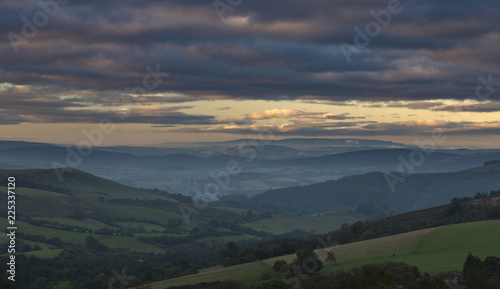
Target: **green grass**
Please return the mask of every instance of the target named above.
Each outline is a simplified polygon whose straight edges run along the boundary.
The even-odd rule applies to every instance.
[[[22,239],[18,239],[24,244],[27,244],[33,247],[33,246],[37,245],[41,247],[43,251],[44,250],[48,250],[52,248],[53,250],[54,246],[52,245],[47,244],[31,241],[26,240]]]
[[[466,257],[470,253],[478,256],[482,259],[492,255],[496,256],[500,256],[500,221],[487,221],[461,224],[447,227],[432,233],[429,236],[418,250],[414,256],[414,263],[430,272],[435,272],[457,270],[461,270]]]
[[[53,249],[49,250],[42,250],[34,251],[23,253],[22,254],[28,257],[33,256],[41,258],[54,258],[58,256],[63,250],[64,249]]]
[[[237,214],[244,214],[248,211],[247,210],[235,208],[226,207],[212,206],[212,207],[217,209],[226,211]]]
[[[443,272],[461,271],[466,258],[469,253],[476,255],[483,259],[488,256],[500,256],[500,220],[494,220],[453,225],[427,229],[386,237],[369,240],[322,249],[316,250],[321,260],[325,259],[328,250],[333,250],[337,258],[337,265],[326,261],[324,268],[319,274],[325,274],[343,270],[348,270],[366,263],[381,263],[389,261],[398,262],[405,262],[418,267],[422,273],[427,272],[433,275]],[[242,265],[224,268],[216,267],[202,270],[197,274],[159,282],[152,284],[152,289],[206,282],[232,280],[245,284],[250,284],[258,279],[263,272],[272,273],[271,266],[278,260],[284,260],[290,263],[295,259],[295,254]]]
[[[365,263],[379,263],[379,260],[386,258],[394,259],[409,256],[416,250],[421,242],[432,232],[441,228],[433,228],[401,234],[342,245],[316,250],[321,260],[325,260],[327,251],[333,250],[337,258],[337,265],[326,263],[322,272],[329,272],[336,271],[341,269],[348,270],[355,266],[361,265]],[[286,256],[273,258],[264,261],[267,265],[272,266],[276,260],[284,260],[290,263],[295,259],[295,255],[288,255]]]
[[[136,206],[120,205],[107,204],[102,206],[118,214],[124,214],[125,211],[128,217],[134,217],[138,220],[147,219],[154,220],[162,224],[166,224],[170,218],[177,219],[182,217],[177,213],[172,213],[165,211],[157,209],[153,209],[145,207]]]
[[[353,214],[330,214],[328,215],[306,216],[297,217],[299,216],[277,216],[267,219],[263,219],[245,224],[244,226],[247,226],[258,231],[262,231],[272,233],[277,235],[290,232],[296,229],[300,229],[308,232],[314,231],[318,233],[326,233],[340,228],[343,223],[351,224],[363,219],[363,215]]]
[[[164,289],[172,286],[176,286],[192,284],[197,284],[203,282],[211,282],[220,281],[237,280],[237,281],[245,284],[249,284],[258,279],[264,273],[270,270],[265,264],[257,262],[253,263],[238,265],[224,268],[222,267],[216,267],[200,270],[200,273],[164,281],[157,282],[151,284],[151,289]]]
[[[355,213],[355,210],[349,207],[340,207],[333,210],[324,212],[314,215],[315,216],[319,216],[336,215],[346,215]]]
[[[70,242],[75,244],[84,245],[85,243],[85,239],[89,234],[66,231],[56,229],[33,226],[18,220],[18,230],[26,234],[41,235],[49,238],[57,237],[66,242]],[[157,246],[144,243],[137,239],[136,238],[120,236],[115,236],[93,235],[95,237],[102,243],[107,246],[113,248],[127,248],[133,251],[140,252],[146,252],[161,253],[165,251]],[[159,233],[154,235],[159,236]]]
[[[85,242],[85,237],[89,234],[75,232],[65,231],[56,229],[40,227],[29,224],[21,221],[17,221],[16,223],[18,227],[18,231],[27,234],[36,235],[40,235],[44,236],[49,239],[56,237],[66,242],[71,242],[71,243],[83,245]]]
[[[255,236],[244,234],[242,235],[237,235],[217,236],[210,236],[201,238],[196,242],[201,243],[209,241],[221,244],[226,244],[233,241],[236,242],[244,240],[259,240],[260,238]]]
[[[59,198],[67,196],[62,194],[44,190],[29,188],[25,188],[21,187],[21,190],[19,190],[15,193],[22,195],[30,197],[35,197],[54,198]]]
[[[318,250],[318,255],[324,260],[327,250],[333,250],[337,257],[338,265],[327,263],[322,272],[324,273],[350,269],[366,263],[380,263],[388,261],[403,262],[418,266],[421,272],[428,272],[432,274],[453,271],[461,271],[466,257],[469,253],[484,258],[491,255],[500,256],[500,229],[500,221],[496,220],[453,225],[428,229],[392,236],[370,240],[333,247],[328,249]],[[272,263],[280,257],[265,261],[268,265]],[[282,259],[289,261],[294,259],[293,255]]]
[[[164,251],[162,248],[149,244],[144,243],[137,239],[136,238],[120,236],[104,236],[94,235],[101,243],[111,248],[127,248],[131,250],[136,252],[159,253],[163,253]]]
[[[91,201],[97,202],[99,195],[108,198],[123,198],[156,199],[171,200],[170,198],[139,189],[116,183],[112,181],[97,177],[79,170],[74,170],[64,173],[62,182],[60,182],[54,170],[36,170],[0,170],[0,178],[11,176],[16,176],[17,179],[29,179],[30,181],[51,184],[57,187],[61,187],[66,189],[73,195]],[[21,182],[18,187],[23,187]],[[99,194],[100,192],[107,195]]]
[[[43,220],[51,222],[57,222],[61,224],[81,227],[91,229],[93,230],[98,229],[105,227],[109,227],[109,225],[93,219],[89,219],[79,220],[67,218],[55,217],[57,218],[43,217],[36,217],[32,219],[41,220]]]
[[[140,228],[141,226],[145,229],[149,231],[153,230],[153,229],[157,230],[161,232],[161,231],[165,230],[165,227],[160,226],[153,224],[138,222],[117,222],[117,224],[126,228],[128,227],[133,228]]]
[[[134,233],[134,237],[155,237],[161,236],[176,237],[186,237],[190,235],[191,234],[181,234],[183,233],[178,234],[160,233]]]

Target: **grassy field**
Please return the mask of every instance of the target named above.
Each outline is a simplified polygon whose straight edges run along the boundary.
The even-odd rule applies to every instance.
[[[263,219],[245,224],[247,226],[258,231],[262,231],[277,234],[283,234],[298,229],[311,232],[312,231],[319,233],[325,233],[333,231],[341,227],[343,223],[351,224],[364,219],[364,215],[341,209],[338,211],[332,211],[327,213],[310,216],[280,216],[280,215],[267,219]]]
[[[427,271],[431,274],[453,271],[461,271],[467,255],[471,253],[482,258],[492,255],[500,256],[500,229],[500,221],[496,220],[453,225],[428,229],[387,237],[370,240],[323,249],[316,251],[323,261],[328,250],[333,250],[337,257],[337,265],[326,262],[322,273],[332,272],[340,270],[348,270],[366,263],[380,263],[388,261],[403,262],[418,266],[422,273]],[[277,260],[283,259],[287,261],[292,261],[296,257],[292,255],[285,258],[277,258],[266,260],[266,264],[271,265]]]
[[[398,246],[394,246],[399,250],[394,250],[396,256],[392,256],[391,251],[383,246],[378,246],[372,243],[366,245],[370,245],[370,249],[365,249],[366,258],[348,258],[344,262],[339,257],[339,267],[328,263],[324,270],[327,272],[336,271],[339,269],[349,269],[354,266],[358,266],[364,263],[379,263],[387,261],[404,262],[418,266],[421,272],[428,272],[431,274],[453,271],[461,271],[467,255],[470,253],[474,255],[478,255],[482,259],[491,255],[500,256],[500,248],[498,245],[500,242],[500,221],[485,221],[481,222],[477,222],[440,227],[436,229],[427,229],[431,230],[428,235],[416,235],[414,240],[409,239],[405,242],[406,236],[398,234],[400,242]],[[351,244],[344,247],[353,246],[356,252],[364,249],[356,244]],[[338,249],[333,248],[334,252],[340,256],[345,248],[339,247]],[[388,239],[387,242],[392,242],[394,240]],[[389,247],[393,246],[389,243]]]
[[[85,238],[90,234],[66,231],[56,229],[34,226],[21,221],[17,221],[19,230],[26,234],[37,235],[41,235],[50,238],[57,237],[66,242],[83,245],[85,244]],[[149,252],[160,253],[164,251],[163,249],[143,242],[135,238],[120,236],[115,236],[93,235],[95,237],[100,240],[100,242],[111,248],[128,248],[134,251],[141,252]],[[93,220],[87,220],[91,225]],[[34,244],[34,242],[29,242],[29,244]],[[162,234],[153,234],[157,236]]]
[[[131,251],[140,252],[163,253],[165,249],[163,249],[158,246],[156,246],[142,242],[136,238],[120,236],[99,236],[93,235],[98,238],[101,243],[111,248],[127,248],[133,250]]]
[[[463,264],[466,256],[470,253],[478,256],[482,259],[490,255],[500,256],[500,221],[486,221],[482,222],[468,223],[444,228],[429,235],[429,236],[415,254],[415,265],[420,265],[430,272],[434,272],[454,270],[461,270]],[[439,259],[439,263],[434,261]]]
[[[213,244],[216,243],[223,245],[233,241],[238,242],[238,241],[247,240],[259,240],[260,238],[255,236],[244,234],[242,235],[237,235],[217,236],[211,236],[205,237],[198,239],[197,243],[204,243],[208,242]]]
[[[165,227],[160,226],[153,224],[137,222],[117,222],[118,225],[125,227],[135,228],[139,228],[141,227],[148,231],[155,230],[161,231],[165,230]]]
[[[324,261],[327,250],[333,250],[337,258],[337,264],[326,263],[321,275],[341,270],[348,270],[366,263],[380,263],[388,261],[403,262],[418,266],[422,273],[427,272],[431,274],[453,271],[461,271],[466,258],[469,253],[484,258],[491,255],[500,256],[500,229],[500,220],[495,220],[446,226],[416,231],[397,235],[316,250],[320,258]],[[217,267],[206,269],[197,274],[159,282],[152,284],[153,289],[163,289],[168,287],[214,281],[232,280],[246,284],[250,284],[265,272],[272,273],[271,266],[278,260],[285,260],[291,263],[295,258],[295,254],[257,262],[225,268]]]
[[[57,222],[64,225],[69,225],[81,227],[90,229],[94,230],[99,229],[106,227],[110,227],[109,226],[103,223],[96,220],[90,219],[79,220],[59,217],[60,218],[40,217],[36,217],[32,219],[39,220],[43,220],[51,222]]]
[[[152,283],[151,285],[151,289],[164,289],[168,287],[206,282],[210,282],[226,280],[235,280],[242,283],[249,284],[258,279],[263,273],[270,272],[270,270],[268,266],[261,262],[255,262],[253,263],[243,264],[224,268],[219,266],[201,270],[198,274],[191,275],[160,282]]]
[[[97,200],[104,192],[106,197],[111,198],[136,198],[139,196],[140,199],[158,199],[171,200],[170,198],[162,196],[146,191],[139,189],[116,183],[112,181],[97,177],[79,170],[73,170],[64,174],[63,182],[60,182],[53,170],[22,170],[18,171],[0,170],[0,177],[15,176],[22,183],[23,179],[29,180],[33,182],[38,182],[51,184],[57,187],[65,188],[72,194],[80,198],[84,198],[88,200]]]
[[[24,255],[28,257],[33,256],[41,258],[54,258],[58,256],[63,250],[61,249],[54,249],[50,250],[42,250],[29,252],[23,253]]]
[[[21,221],[17,221],[18,230],[26,234],[36,235],[40,235],[44,236],[49,239],[56,237],[66,242],[70,242],[76,244],[85,245],[85,239],[88,234],[75,232],[65,231],[56,229],[48,228],[43,228],[26,223]]]
[[[138,219],[138,220],[143,219],[149,219],[154,220],[162,224],[166,224],[169,218],[180,218],[179,214],[167,212],[159,209],[155,209],[151,208],[137,206],[117,205],[109,204],[105,204],[102,206],[119,214],[124,214],[125,211],[128,217],[134,217]]]

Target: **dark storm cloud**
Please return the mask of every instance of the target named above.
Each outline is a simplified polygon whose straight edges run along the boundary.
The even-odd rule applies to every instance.
[[[27,21],[33,25],[33,16],[44,11],[36,1],[18,1],[1,1],[0,6],[0,79],[13,84],[51,86],[61,93],[76,95],[90,91],[97,95],[129,95],[134,87],[140,85],[147,74],[146,67],[159,65],[161,71],[170,75],[155,87],[155,92],[175,93],[193,100],[221,98],[244,99],[298,99],[339,101],[348,100],[407,100],[462,99],[473,94],[479,82],[477,76],[492,74],[496,80],[500,79],[500,1],[400,1],[401,13],[391,15],[391,21],[374,36],[366,47],[351,55],[352,62],[348,63],[341,48],[342,43],[355,45],[356,27],[364,30],[367,23],[375,19],[372,14],[387,9],[388,1],[304,0],[271,1],[245,0],[231,11],[226,11],[221,21],[211,1],[192,0],[178,1],[72,1],[60,6],[30,38],[22,34]],[[10,32],[26,39],[15,46],[20,50],[15,53],[8,36]],[[498,89],[488,97],[499,99]]]
[[[107,111],[85,110],[52,110],[46,109],[44,110],[32,111],[30,115],[20,114],[16,116],[11,111],[4,111],[0,108],[0,124],[39,123],[97,123],[105,119],[109,119],[116,123],[139,123],[169,125],[202,125],[218,123],[223,123],[225,122],[215,120],[215,117],[206,115],[191,115],[173,110],[165,110],[152,112],[139,112],[134,109],[127,111]]]
[[[500,110],[500,103],[498,102],[489,102],[485,103],[470,103],[464,104],[444,105],[438,106],[433,108],[432,110],[436,111],[459,112],[478,112],[482,113],[487,112],[499,112]]]
[[[9,94],[9,96],[2,100],[2,106],[0,106],[0,125],[25,123],[97,123],[104,119],[110,119],[114,122],[119,123],[142,123],[166,125],[202,125],[227,123],[223,121],[217,121],[214,116],[206,115],[192,115],[181,112],[179,110],[192,108],[192,106],[151,106],[146,105],[126,106],[120,106],[110,107],[106,105],[101,108],[94,107],[81,104],[79,98],[67,99],[44,95],[31,95],[27,96],[23,95]],[[138,101],[134,104],[141,104]]]

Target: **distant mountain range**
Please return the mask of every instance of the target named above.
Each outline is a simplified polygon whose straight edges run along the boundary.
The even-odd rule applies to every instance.
[[[239,194],[252,195],[263,192],[269,189],[318,183],[322,181],[338,179],[345,176],[363,174],[371,172],[387,172],[396,170],[410,160],[415,163],[415,152],[419,152],[419,148],[386,141],[355,139],[299,139],[274,140],[267,142],[244,139],[234,141],[166,144],[162,147],[136,147],[130,146],[94,147],[90,153],[84,155],[72,146],[14,141],[0,141],[0,169],[46,169],[54,166],[73,167],[112,180],[135,187],[156,188],[187,195],[191,195],[196,184],[200,186],[216,182],[214,175],[226,177],[228,164],[236,163],[242,172],[230,175],[226,185],[218,189],[221,195]],[[500,150],[449,150],[441,149],[428,154],[419,153],[422,157],[412,168],[416,173],[448,172],[481,166],[485,161],[500,160]]]
[[[338,139],[316,138],[291,138],[279,140],[275,140],[270,137],[266,138],[264,135],[261,139],[241,139],[229,141],[213,142],[194,142],[174,143],[170,142],[156,145],[162,147],[169,147],[210,146],[239,146],[240,144],[251,143],[255,143],[255,142],[264,144],[285,146],[300,149],[300,148],[315,147],[407,147],[407,145],[399,143],[395,143],[390,141],[385,141],[365,139]]]

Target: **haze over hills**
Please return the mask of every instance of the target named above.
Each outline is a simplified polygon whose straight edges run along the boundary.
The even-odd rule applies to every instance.
[[[18,257],[20,272],[30,272],[19,277],[19,283],[27,286],[35,283],[40,269],[64,265],[64,275],[50,276],[54,280],[69,276],[74,284],[107,284],[108,279],[96,279],[102,271],[109,272],[111,266],[125,262],[129,271],[137,277],[135,285],[193,274],[199,269],[220,264],[226,266],[290,254],[300,248],[300,244],[316,243],[316,239],[307,240],[319,233],[329,233],[337,242],[344,243],[343,230],[351,230],[350,241],[422,228],[422,222],[430,226],[438,221],[451,222],[460,218],[485,219],[498,217],[498,191],[488,197],[480,194],[480,200],[459,201],[462,207],[467,209],[468,214],[460,214],[452,210],[457,203],[448,204],[453,197],[473,196],[478,192],[487,192],[500,188],[500,160],[490,160],[480,167],[463,169],[456,172],[411,174],[395,184],[392,192],[384,172],[372,172],[304,186],[275,189],[249,198],[232,199],[227,197],[215,203],[203,204],[183,195],[135,188],[104,179],[76,169],[65,171],[62,182],[52,169],[36,170],[0,170],[0,184],[5,186],[8,176],[16,176],[16,200],[19,204],[17,241],[25,254]],[[213,162],[213,157],[222,164],[237,160],[244,162],[244,158],[228,155],[201,158],[189,155],[141,156],[98,150],[90,163],[102,165],[107,161],[131,165],[139,160],[161,163],[170,158],[173,172],[186,160]],[[36,150],[31,151],[31,146],[1,150],[20,158],[28,152],[30,157],[48,160],[47,155],[36,155]],[[484,155],[461,155],[449,153],[436,153],[435,159],[429,158],[430,163],[471,157],[476,161]],[[234,176],[233,182],[246,182],[245,177],[252,180],[266,177],[264,173],[247,173]],[[60,156],[62,148],[54,146],[35,146],[48,154]],[[374,150],[358,152],[367,156],[365,164],[383,161],[373,156]],[[401,155],[410,150],[381,150],[383,157]],[[262,160],[255,162],[268,170],[275,162]],[[400,215],[398,213],[441,205],[449,205]],[[275,163],[305,160],[306,163],[317,158],[302,158],[291,160],[280,160]],[[353,158],[347,154],[329,155],[324,158]],[[374,222],[363,222],[391,215],[397,216]],[[464,258],[462,250],[458,250],[454,260]],[[227,252],[227,246],[236,246],[234,251]],[[364,160],[360,156],[354,164],[359,165]],[[450,261],[442,266],[454,269]],[[78,271],[81,266],[92,268],[85,271]],[[484,241],[492,251],[493,243]],[[88,264],[107,264],[94,267]],[[226,279],[234,276],[225,275],[221,277]],[[362,258],[370,255],[358,255]],[[6,213],[3,207],[0,212]]]
[[[4,184],[6,176],[16,176],[18,200],[22,207],[18,219],[17,241],[25,251],[18,256],[20,272],[30,272],[19,277],[19,284],[33,284],[40,269],[64,265],[64,275],[50,276],[51,280],[61,280],[62,276],[71,276],[73,284],[106,284],[110,279],[103,278],[95,280],[95,276],[107,276],[98,270],[110,271],[109,267],[126,261],[128,274],[136,276],[132,286],[167,279],[171,280],[151,284],[157,288],[164,288],[169,284],[188,284],[194,280],[206,281],[235,280],[242,282],[256,282],[262,273],[274,274],[270,269],[276,260],[294,261],[294,253],[302,244],[318,244],[318,238],[329,240],[323,247],[336,252],[339,265],[330,262],[325,265],[330,270],[347,269],[369,258],[375,262],[382,260],[398,260],[417,264],[438,274],[442,270],[457,270],[468,252],[496,252],[497,233],[492,241],[486,238],[477,244],[466,235],[472,230],[484,235],[499,223],[492,221],[475,224],[454,225],[449,228],[467,228],[460,231],[461,238],[467,238],[466,249],[463,242],[451,245],[427,243],[427,234],[420,231],[383,238],[375,238],[463,220],[488,220],[499,216],[499,190],[493,194],[461,200],[442,206],[395,216],[372,222],[363,222],[364,217],[360,209],[357,216],[346,209],[308,216],[302,215],[273,214],[223,207],[208,206],[195,212],[178,210],[182,206],[195,207],[192,199],[178,195],[143,190],[122,185],[75,170],[66,174],[62,184],[51,170],[0,171],[0,183]],[[452,173],[413,175],[406,180],[411,183],[426,181],[428,186],[438,189],[449,186],[452,180],[466,179],[471,186],[489,180],[498,180],[499,162],[490,162],[486,166]],[[325,235],[297,231],[279,236],[260,228],[282,227],[289,221],[310,229],[324,223],[329,229],[321,232]],[[317,193],[321,191],[319,183],[317,188],[308,185],[306,198],[298,199],[301,203],[314,209],[314,204],[307,203],[305,199],[316,199],[327,205],[329,211],[338,204],[326,201]],[[257,275],[242,273],[234,276],[235,267],[226,267],[241,263],[245,269],[259,271]],[[413,191],[413,199],[430,199],[432,195]],[[447,251],[439,250],[440,260],[429,260],[441,246],[447,246]],[[352,188],[361,191],[367,190],[377,182],[365,180],[367,187]],[[362,243],[330,247],[334,244],[373,239]],[[80,266],[88,266],[90,262],[102,264],[79,272]],[[297,200],[298,194],[287,193],[283,200]],[[444,197],[444,192],[434,190],[436,198]],[[457,232],[451,231],[445,238],[453,238]],[[395,250],[394,243],[403,246],[404,250]],[[429,248],[417,252],[415,248],[424,248],[430,244],[434,244]],[[367,244],[371,244],[376,250],[365,250]],[[356,178],[352,175],[335,182]],[[212,267],[194,275],[200,268]],[[219,272],[215,277],[209,274],[215,270]],[[323,261],[327,252],[320,251]],[[355,248],[356,254],[344,248]],[[217,263],[227,268],[214,267]],[[333,194],[337,199],[346,197]],[[457,206],[466,212],[456,211]],[[455,186],[464,186],[465,181]],[[466,195],[472,196],[475,189]],[[361,199],[367,196],[354,195]],[[275,190],[283,193],[287,189]],[[228,246],[235,251],[227,251]],[[257,268],[261,264],[268,264]]]
[[[237,146],[243,143],[249,143],[256,142],[271,145],[278,145],[301,149],[299,148],[316,147],[349,147],[353,148],[360,147],[406,147],[406,145],[389,141],[385,141],[365,139],[338,139],[316,138],[290,138],[278,140],[271,139],[265,135],[261,138],[253,139],[239,139],[230,141],[210,142],[192,142],[174,143],[170,142],[156,145],[162,147],[178,147],[176,146],[185,147],[194,146],[198,147],[203,146]]]
[[[470,289],[500,289],[500,54],[500,1],[395,1],[297,0],[128,1],[0,0],[0,169],[0,213],[6,217],[0,237],[0,289]],[[357,241],[366,243],[342,246]]]
[[[494,162],[486,166],[454,172],[438,173],[413,174],[403,177],[397,174],[386,174],[379,172],[369,173],[361,175],[349,176],[343,178],[310,185],[275,189],[247,198],[243,196],[230,196],[221,198],[217,203],[221,205],[235,207],[244,209],[267,210],[277,213],[288,212],[310,214],[318,213],[345,206],[355,208],[362,205],[381,204],[393,209],[397,212],[404,212],[436,206],[448,203],[454,197],[472,196],[478,192],[487,192],[500,188],[500,164]]]
[[[275,188],[312,184],[323,181],[336,179],[346,176],[380,171],[385,172],[397,170],[410,159],[419,164],[412,167],[414,172],[447,172],[481,166],[484,162],[500,158],[500,152],[496,150],[451,150],[441,149],[423,153],[421,149],[386,141],[351,139],[288,139],[263,142],[243,139],[227,142],[193,143],[185,147],[134,147],[127,146],[109,147],[93,147],[90,152],[82,152],[75,147],[40,143],[0,141],[0,169],[20,169],[66,167],[73,167],[105,178],[136,187],[156,188],[192,196],[194,187],[219,182],[227,177],[227,183],[219,188],[220,195],[240,194],[253,195]],[[236,163],[239,169],[237,174],[227,174],[227,166]]]

